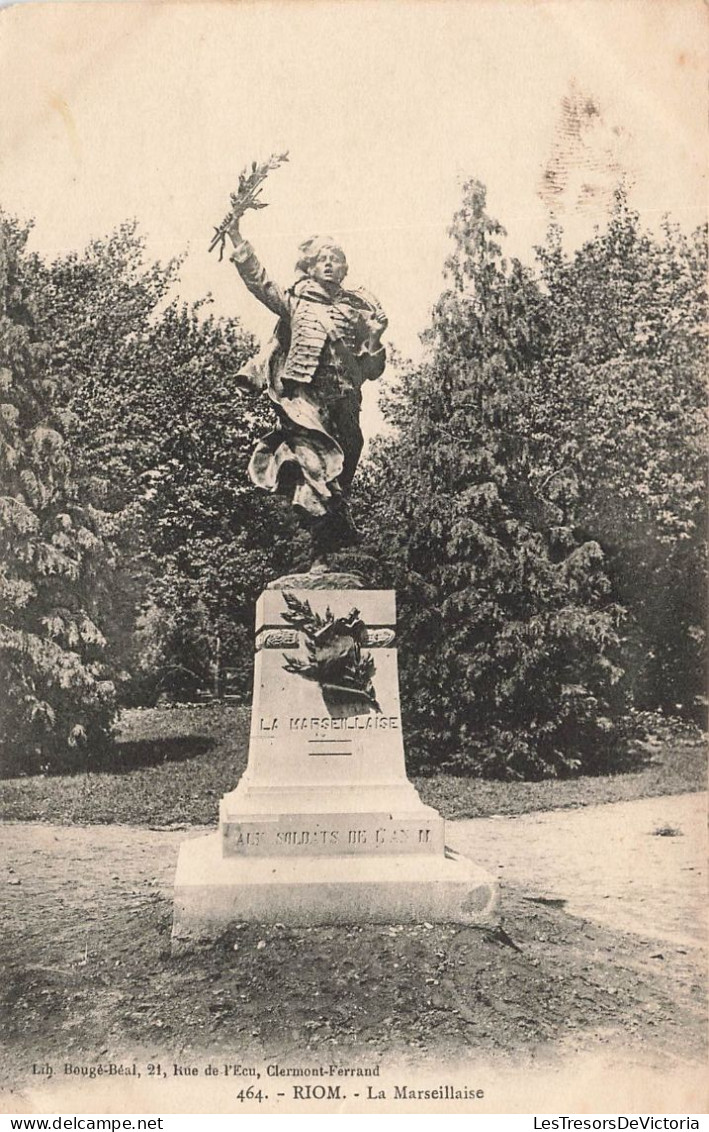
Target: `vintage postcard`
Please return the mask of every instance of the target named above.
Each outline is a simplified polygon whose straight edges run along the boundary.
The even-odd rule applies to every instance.
[[[700,0],[266,0],[214,2],[65,0],[0,7],[0,756],[2,760],[2,1110],[7,1113],[633,1113],[690,1115],[706,1111],[706,880],[705,611],[707,14]]]

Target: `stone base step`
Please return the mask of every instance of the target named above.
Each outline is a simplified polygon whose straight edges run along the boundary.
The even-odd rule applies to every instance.
[[[176,946],[212,940],[231,925],[240,922],[282,923],[293,925],[435,922],[487,925],[497,923],[498,887],[488,874],[466,858],[447,850],[444,855],[361,857],[223,857],[221,836],[219,832],[187,840],[181,844],[175,883],[173,942]]]

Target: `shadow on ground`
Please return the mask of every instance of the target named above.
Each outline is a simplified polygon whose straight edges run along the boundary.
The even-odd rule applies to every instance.
[[[93,772],[103,772],[116,774],[129,773],[137,769],[162,765],[168,763],[179,763],[204,755],[214,747],[215,740],[206,736],[189,736],[187,737],[170,737],[120,741],[97,762],[91,768]]]

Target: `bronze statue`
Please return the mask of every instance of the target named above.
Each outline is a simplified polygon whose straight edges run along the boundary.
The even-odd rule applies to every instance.
[[[285,290],[271,280],[239,228],[241,210],[237,207],[231,219],[221,225],[214,243],[226,232],[235,246],[231,258],[247,288],[279,318],[273,340],[245,369],[239,378],[252,389],[266,389],[277,414],[277,427],[257,444],[248,469],[255,485],[288,498],[311,533],[316,566],[325,565],[328,553],[356,542],[357,534],[348,506],[348,495],[364,440],[359,424],[362,383],[378,378],[385,368],[385,350],[380,341],[388,321],[378,301],[366,291],[343,289],[348,264],[340,246],[327,237],[312,237],[300,245],[294,284]]]

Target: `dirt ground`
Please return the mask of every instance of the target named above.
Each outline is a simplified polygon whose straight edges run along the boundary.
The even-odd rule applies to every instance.
[[[587,807],[576,811],[532,813],[511,818],[500,816],[483,820],[447,823],[447,839],[455,849],[480,863],[504,885],[513,885],[539,897],[551,898],[569,913],[606,926],[681,946],[704,945],[709,937],[707,877],[707,794],[697,793],[652,798]]]
[[[650,801],[658,812],[632,813],[645,802],[447,825],[449,841],[495,871],[504,863],[502,934],[448,925],[295,928],[235,926],[210,950],[173,958],[170,947],[172,885],[177,852],[185,830],[151,830],[122,826],[69,827],[14,822],[3,827],[2,1017],[6,1043],[2,1071],[7,1098],[37,1085],[37,1064],[129,1059],[272,1058],[379,1058],[398,1053],[453,1061],[480,1055],[529,1063],[546,1062],[562,1052],[623,1048],[658,1066],[700,1062],[705,1058],[706,990],[702,929],[689,921],[706,882],[696,824],[707,802],[701,795]],[[621,841],[632,828],[650,855],[636,857],[637,917],[627,885],[608,889],[618,870],[618,850],[608,838],[613,829]],[[595,874],[594,903],[573,879]],[[627,853],[638,851],[630,837]]]

